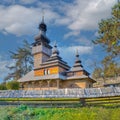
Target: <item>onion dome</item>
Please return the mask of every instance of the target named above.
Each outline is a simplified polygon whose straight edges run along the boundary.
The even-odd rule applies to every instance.
[[[47,27],[45,23],[44,22],[44,15],[42,18],[42,21],[39,25],[39,30],[46,32],[47,31]]]
[[[38,35],[35,36],[35,40],[36,42],[34,43],[40,43],[38,42],[42,43],[40,42],[44,43],[48,43],[49,45],[50,41],[47,37],[46,35],[47,27],[47,26],[44,22],[44,15],[42,18],[42,21],[39,25],[39,30],[40,30],[38,34]]]

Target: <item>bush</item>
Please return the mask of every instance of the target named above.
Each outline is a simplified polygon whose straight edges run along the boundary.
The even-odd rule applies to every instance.
[[[3,83],[1,84],[0,85],[0,90],[6,90],[7,89],[5,84]]]
[[[6,85],[7,89],[14,90],[19,90],[19,83],[16,81],[10,81],[9,83],[8,81]]]

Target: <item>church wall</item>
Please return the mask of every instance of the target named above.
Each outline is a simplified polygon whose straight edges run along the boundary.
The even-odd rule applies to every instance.
[[[74,72],[71,72],[67,73],[67,77],[68,75],[69,77],[72,76],[81,76],[85,73],[82,71],[78,71]]]
[[[52,67],[50,68],[49,68],[37,70],[34,71],[34,75],[36,76],[40,76],[52,74],[56,74],[59,73],[59,67]]]
[[[59,72],[59,67],[51,67],[50,69],[49,67],[50,74],[58,74]]]
[[[25,83],[21,83],[21,85],[23,85],[23,88],[20,88],[24,90],[49,90],[49,89],[57,89],[57,80],[49,80],[49,85],[48,85],[48,81],[45,80],[42,80],[42,81],[36,81],[36,82],[25,82]],[[49,87],[48,87],[49,86]]]
[[[42,63],[47,61],[49,58],[49,56],[45,54],[42,53],[42,59],[41,57],[42,61],[41,60]]]
[[[38,53],[34,55],[34,67],[35,69],[40,67],[40,63],[42,62],[42,59],[39,58],[42,58],[42,54],[40,53]]]
[[[60,72],[65,72],[67,70],[61,67],[59,67],[59,72],[62,73]]]
[[[49,56],[45,54],[40,52],[41,53],[38,53],[34,54],[34,67],[35,69],[40,67],[40,64],[47,61],[49,57]]]
[[[44,69],[40,70],[35,70],[34,73],[35,76],[43,76],[44,74]]]
[[[85,88],[86,86],[86,81],[82,80],[65,80],[67,81],[62,81],[62,85],[59,87],[64,88]]]
[[[83,75],[83,71],[77,71],[79,72],[75,72],[74,75],[79,76]]]
[[[23,89],[26,90],[45,90],[54,89],[58,89],[73,88],[89,88],[93,86],[93,84],[90,80],[89,82],[89,79],[77,80],[72,79],[74,80],[66,80],[62,81],[64,80],[59,80],[59,84],[57,80],[43,80],[34,82],[30,82],[22,83],[24,87]]]
[[[84,79],[85,80],[70,80],[62,81],[62,85],[60,85],[60,88],[87,88],[92,87],[92,82],[89,81]]]

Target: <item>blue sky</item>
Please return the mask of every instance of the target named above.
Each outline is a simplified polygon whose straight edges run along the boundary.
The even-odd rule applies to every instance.
[[[51,45],[53,45],[55,41],[56,41],[58,45],[58,49],[60,50],[60,55],[63,59],[63,60],[67,61],[71,67],[74,63],[75,57],[75,53],[76,49],[78,49],[80,56],[80,58],[84,67],[88,72],[92,73],[92,72],[94,68],[94,64],[95,62],[99,63],[102,58],[104,57],[105,53],[103,49],[100,46],[96,45],[98,46],[93,45],[92,40],[93,40],[97,37],[98,23],[103,19],[109,18],[111,14],[111,7],[118,1],[116,0],[0,0],[0,81],[2,81],[4,77],[9,71],[6,67],[6,66],[14,64],[14,62],[10,59],[9,55],[9,51],[14,51],[19,47],[22,45],[22,41],[25,39],[29,41],[30,44],[34,41],[34,36],[39,33],[38,28],[38,26],[41,21],[43,8],[44,9],[45,23],[46,23],[48,28],[47,33],[48,38],[51,40]]]

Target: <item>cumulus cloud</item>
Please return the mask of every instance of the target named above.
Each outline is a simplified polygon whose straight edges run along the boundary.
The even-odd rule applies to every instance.
[[[57,24],[64,24],[64,25],[66,24],[68,29],[72,31],[66,35],[65,34],[65,38],[67,38],[66,36],[70,37],[71,34],[75,36],[78,35],[73,33],[76,32],[80,32],[82,30],[96,30],[98,26],[98,24],[101,20],[102,19],[110,17],[111,13],[111,7],[115,4],[116,0],[86,0],[80,1],[82,0],[76,0],[72,3],[74,4],[68,4],[62,5],[65,7],[60,9],[62,10],[60,11],[63,11],[65,15],[59,20],[55,22],[59,23]]]
[[[93,46],[93,43],[88,39],[84,37],[81,37],[77,39],[74,41],[81,45],[89,46]]]
[[[0,19],[1,17],[0,21],[1,25],[0,23],[0,31],[7,33],[9,33],[14,34],[19,36],[22,35],[31,34],[33,35],[36,31],[38,29],[36,29],[38,25],[41,20],[40,20],[42,15],[41,13],[42,9],[40,8],[28,8],[24,6],[18,5],[5,6],[1,5],[0,8]],[[45,11],[46,15],[46,18],[47,22],[50,22],[58,17],[58,16],[55,12],[51,11],[48,10],[50,9],[46,9]]]
[[[64,39],[66,39],[72,36],[76,36],[79,35],[79,31],[70,31],[72,32],[68,32],[68,33],[64,35]]]
[[[17,35],[28,35],[33,34],[36,32],[36,28],[38,24],[40,21],[41,15],[42,17],[41,12],[44,7],[45,11],[45,17],[48,23],[50,22],[55,24],[56,25],[63,25],[70,30],[64,37],[66,39],[72,36],[77,36],[80,31],[83,30],[93,30],[97,29],[98,25],[98,22],[100,22],[100,20],[106,18],[110,16],[111,7],[115,4],[116,0],[82,0],[75,0],[71,2],[67,3],[69,2],[60,1],[56,2],[55,1],[51,3],[50,1],[46,1],[42,2],[37,0],[18,0],[20,1],[13,0],[9,0],[11,1],[11,5],[10,6],[2,5],[1,3],[0,8],[0,31],[2,31],[4,33],[11,33]],[[25,4],[31,4],[29,7]],[[6,0],[2,0],[3,2],[7,2]],[[15,4],[13,4],[13,1],[15,1]],[[19,5],[14,5],[17,4]]]
[[[92,52],[93,48],[94,47],[88,46],[68,46],[70,47],[66,46],[68,47],[60,47],[61,54],[62,53],[67,54],[65,53],[70,54],[68,53],[73,54],[75,54],[77,49],[79,53],[82,54],[88,54]]]

